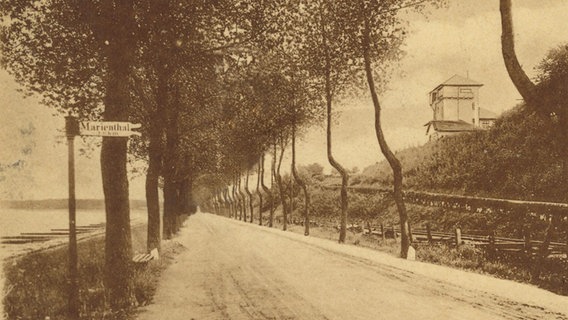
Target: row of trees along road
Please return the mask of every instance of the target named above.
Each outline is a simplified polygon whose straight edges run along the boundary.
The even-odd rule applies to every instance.
[[[160,247],[160,211],[158,192],[161,184],[164,196],[163,236],[170,239],[180,228],[179,213],[191,213],[195,206],[191,196],[195,184],[200,192],[232,204],[232,215],[252,218],[251,193],[247,188],[249,207],[241,187],[244,173],[247,187],[249,172],[260,162],[258,187],[264,190],[270,203],[269,226],[279,197],[286,217],[291,204],[287,204],[280,169],[285,148],[292,144],[292,174],[309,202],[309,188],[295,169],[296,139],[307,126],[325,119],[327,126],[327,153],[330,164],[342,175],[340,243],[345,241],[348,203],[347,195],[348,173],[333,155],[331,138],[333,106],[350,92],[370,91],[375,111],[377,140],[395,175],[394,194],[399,212],[402,234],[401,256],[405,257],[410,244],[408,220],[401,192],[402,179],[400,164],[388,146],[382,131],[379,93],[388,79],[389,68],[399,57],[404,31],[396,12],[404,8],[420,10],[428,3],[440,3],[434,0],[359,0],[350,2],[326,0],[206,0],[174,2],[169,0],[5,1],[0,4],[2,64],[30,94],[39,94],[44,104],[64,114],[72,113],[82,120],[135,121],[143,124],[143,136],[129,144],[127,138],[102,138],[101,163],[107,227],[105,241],[105,284],[112,309],[121,308],[131,303],[131,244],[127,157],[146,161],[146,195],[148,206],[148,250]],[[278,187],[269,190],[264,182],[264,154],[272,152],[271,177]],[[306,203],[304,217],[308,221],[309,207]]]

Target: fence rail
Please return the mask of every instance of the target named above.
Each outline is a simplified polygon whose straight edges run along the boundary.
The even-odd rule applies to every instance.
[[[492,235],[484,235],[462,234],[460,228],[456,228],[454,232],[449,232],[433,231],[428,228],[426,229],[412,229],[411,232],[413,243],[418,245],[442,243],[458,247],[464,245],[468,245],[485,249],[491,251],[497,251],[515,253],[534,256],[542,249],[543,241],[526,238],[521,239],[517,238],[503,237],[499,237]],[[397,239],[400,235],[400,229],[394,225],[388,226],[381,225],[374,227],[368,225],[365,227],[358,224],[351,224],[346,227],[350,232],[359,233],[380,239]],[[568,243],[554,242],[548,244],[546,256],[551,255],[565,255],[568,259]],[[310,226],[322,226],[331,227],[339,230],[339,226],[314,221],[310,221]],[[303,220],[298,220],[292,219],[290,222],[294,224],[303,224]]]
[[[405,200],[411,203],[442,207],[448,207],[470,211],[476,211],[480,212],[487,211],[517,211],[525,213],[557,215],[564,217],[568,217],[568,203],[534,201],[481,197],[456,195],[421,191],[404,191],[404,196]],[[392,189],[376,187],[349,186],[347,189],[354,192],[363,193],[371,193],[392,194]],[[340,185],[322,186],[323,189],[334,190],[341,189]]]

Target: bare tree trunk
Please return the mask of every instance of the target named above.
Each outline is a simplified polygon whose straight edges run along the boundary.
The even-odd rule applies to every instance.
[[[177,211],[178,215],[183,214],[188,214],[189,212],[188,199],[188,180],[189,179],[185,178],[179,182],[178,187],[178,209]]]
[[[237,196],[236,186],[237,187],[236,173],[233,177],[232,190],[232,194],[234,210],[234,217],[235,219],[239,219],[239,206],[240,202]]]
[[[146,176],[145,188],[146,196],[148,220],[147,227],[147,248],[148,252],[156,248],[160,250],[161,237],[160,234],[161,220],[160,215],[159,192],[158,183],[161,172],[163,159],[162,155],[163,147],[162,137],[164,132],[165,122],[163,115],[163,111],[166,107],[167,103],[167,80],[166,71],[162,68],[157,71],[156,109],[153,115],[154,121],[150,122],[149,134],[148,157],[148,168]]]
[[[179,190],[179,205],[180,209],[178,211],[180,217],[183,215],[190,215],[196,212],[196,208],[193,199],[192,195],[193,183],[193,176],[189,175],[183,179],[180,183]],[[180,218],[179,227],[183,222]]]
[[[174,231],[176,235],[181,227],[181,217],[184,212],[184,204],[185,200],[184,195],[185,183],[185,179],[181,179],[176,182],[175,187],[175,197],[176,202],[174,220]]]
[[[239,173],[238,182],[238,191],[241,201],[241,214],[242,212],[241,220],[246,222],[247,218],[247,214],[246,197],[244,193],[243,194],[242,186],[241,181],[242,183],[242,177]]]
[[[272,213],[272,209],[273,197],[270,189],[265,185],[264,180],[264,168],[265,158],[265,154],[263,153],[261,157],[262,166],[261,167],[262,172],[261,175],[261,185],[264,191],[267,195],[268,196],[271,203],[270,211],[270,215]],[[272,177],[272,173],[271,171],[271,175]]]
[[[232,202],[234,217],[236,219],[238,219],[238,200],[236,196],[236,180],[237,179],[233,178],[232,191]]]
[[[242,220],[242,204],[238,189],[239,189],[238,178],[237,174],[235,172],[234,183],[234,194],[236,201],[237,206],[236,207],[236,219],[241,220]]]
[[[177,164],[179,135],[178,130],[178,124],[179,92],[177,88],[172,96],[172,101],[168,104],[166,114],[167,118],[166,139],[165,155],[163,172],[164,180],[164,187],[163,191],[164,197],[164,207],[163,222],[164,226],[163,235],[164,239],[171,239],[173,235],[177,232],[177,218],[179,206],[178,202],[179,188],[177,179],[178,173],[178,169]]]
[[[294,201],[294,184],[292,171],[293,171],[291,167],[291,171],[289,179],[289,222],[292,221],[293,221]]]
[[[197,204],[194,200],[193,195],[194,177],[190,175],[187,182],[187,198],[186,196],[188,211],[189,211],[189,215],[194,214],[197,212]]]
[[[216,215],[220,215],[221,213],[221,207],[220,202],[221,204],[220,198],[220,194],[218,189],[216,189],[215,188],[213,197],[214,213]]]
[[[176,217],[177,197],[176,183],[172,179],[169,175],[164,177],[164,185],[163,189],[164,205],[163,230],[163,239],[171,239],[175,233],[176,225],[175,221]]]
[[[224,203],[225,211],[228,211],[229,217],[231,217],[230,206],[230,201],[228,193],[228,187],[224,187],[223,190],[223,194],[222,192]]]
[[[253,209],[253,198],[249,188],[249,179],[250,171],[251,170],[247,169],[246,182],[245,186],[245,190],[248,196],[249,200],[250,217],[249,222],[252,223],[254,218]]]
[[[161,161],[161,151],[151,150],[152,149],[157,149],[156,145],[150,141],[149,146],[149,162],[145,185],[148,218],[147,229],[147,250],[150,251],[156,248],[160,250],[160,245],[161,241],[160,236],[160,229],[161,225],[158,182],[160,173]]]
[[[264,159],[263,155],[259,158],[259,162],[257,170],[257,184],[256,191],[259,197],[259,225],[263,226],[262,225],[262,217],[263,201],[263,197],[261,189],[260,190],[261,185],[261,181],[262,177],[260,176],[264,174],[264,168],[263,170],[264,164]]]
[[[275,204],[274,187],[275,174],[276,162],[276,143],[274,143],[273,153],[271,167],[271,187],[270,198],[271,202],[270,205],[269,226],[271,229],[273,226],[274,214],[276,206]]]
[[[338,171],[342,178],[341,197],[341,207],[340,228],[339,243],[344,243],[346,236],[347,214],[348,207],[347,188],[349,176],[346,170],[334,158],[332,152],[332,137],[331,133],[332,115],[332,104],[333,96],[331,86],[331,58],[328,46],[327,45],[327,35],[323,23],[321,24],[323,40],[323,45],[325,53],[324,57],[325,61],[325,85],[327,117],[327,127],[326,131],[327,143],[327,155],[329,163],[334,169]]]
[[[127,138],[104,137],[102,141],[101,155],[100,159],[103,189],[105,200],[106,228],[105,233],[105,263],[104,282],[109,294],[109,299],[112,309],[117,309],[128,306],[131,302],[132,278],[131,260],[132,254],[132,245],[130,223],[129,192],[129,186],[127,174]],[[129,77],[135,53],[136,44],[130,33],[134,28],[134,6],[132,1],[117,1],[113,12],[120,25],[110,24],[107,36],[110,41],[105,53],[107,65],[108,65],[105,82],[106,87],[104,101],[105,109],[103,115],[104,121],[128,121],[130,102]]]
[[[280,198],[282,207],[283,215],[283,230],[285,231],[287,230],[288,208],[286,201],[286,197],[283,189],[283,185],[282,178],[280,174],[280,170],[283,157],[285,148],[284,149],[284,144],[282,141],[282,136],[280,139],[281,143],[280,148],[280,153],[278,162],[275,173],[275,177],[279,190]]]
[[[375,87],[370,56],[370,50],[369,27],[366,20],[365,27],[363,33],[362,46],[366,75],[373,103],[375,114],[375,129],[378,142],[382,153],[387,160],[393,172],[394,181],[393,184],[393,194],[400,220],[401,238],[401,257],[406,258],[407,256],[409,247],[411,243],[409,221],[402,193],[402,184],[403,180],[401,163],[391,150],[387,143],[382,130],[381,121],[381,107]]]
[[[500,0],[500,7],[502,30],[501,42],[502,46],[502,53],[507,71],[513,83],[525,101],[529,104],[536,106],[538,102],[537,100],[536,87],[523,70],[519,62],[515,51],[513,25],[511,7],[511,0]]]
[[[295,133],[296,129],[294,124],[292,128],[292,173],[294,178],[302,189],[305,197],[304,202],[304,215],[303,213],[304,219],[304,235],[307,236],[309,235],[309,215],[310,197],[306,183],[303,180],[299,175],[296,168],[296,149],[295,151],[296,144]]]
[[[225,194],[227,202],[227,208],[229,216],[230,217],[232,217],[233,213],[232,214],[233,199],[232,201],[230,190],[228,185],[225,189]]]

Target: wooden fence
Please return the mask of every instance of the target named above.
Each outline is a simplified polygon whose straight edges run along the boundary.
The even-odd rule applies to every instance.
[[[545,237],[545,241],[531,239],[531,233],[526,231],[522,238],[515,238],[497,237],[491,230],[484,230],[486,235],[462,234],[460,228],[456,228],[454,232],[439,232],[430,230],[429,223],[426,229],[413,229],[412,234],[414,243],[426,243],[443,242],[457,245],[468,244],[498,251],[523,253],[533,255],[543,251],[550,255],[559,254],[568,254],[568,230],[566,230],[566,243],[554,242],[550,241],[551,234],[560,221],[568,219],[568,203],[562,203],[506,199],[466,196],[416,191],[405,191],[404,196],[406,202],[426,206],[458,209],[469,212],[490,213],[513,213],[521,218],[528,215],[548,221],[548,226]],[[349,186],[348,191],[367,194],[392,194],[392,190],[384,188]],[[369,226],[365,231],[367,234],[383,237],[396,237],[398,231],[393,227],[386,229],[381,225],[379,229],[373,229]],[[322,187],[334,191],[342,187],[338,185]],[[547,249],[543,247],[548,243]]]
[[[568,203],[563,203],[507,199],[467,196],[427,192],[421,191],[405,191],[404,196],[405,200],[410,203],[418,204],[437,207],[443,207],[479,212],[496,212],[511,211],[535,215],[557,215],[563,218],[568,217]],[[348,186],[348,190],[359,193],[371,193],[392,194],[392,189],[376,187],[368,187]],[[324,186],[323,189],[336,190],[341,189],[340,185]]]
[[[496,251],[517,253],[521,253],[531,255],[535,255],[543,244],[543,241],[535,240],[528,238],[521,239],[504,237],[498,237],[491,234],[486,236],[481,235],[463,234],[460,228],[456,228],[454,232],[443,232],[433,231],[429,228],[425,229],[413,229],[412,232],[413,243],[418,245],[423,244],[444,243],[458,247],[462,245],[467,245],[484,248],[489,251]],[[400,233],[399,229],[393,227],[387,228],[382,226],[378,229],[363,229],[364,234],[384,239],[387,238],[396,238]],[[559,255],[568,254],[568,245],[558,242],[550,242],[548,248],[548,255]]]
[[[560,220],[568,218],[568,203],[560,203],[479,197],[445,194],[417,191],[405,191],[404,196],[406,202],[426,206],[451,208],[468,212],[491,213],[512,213],[521,217],[529,215],[548,221],[548,225],[544,241],[532,239],[530,232],[525,232],[522,238],[511,238],[495,236],[494,232],[490,230],[485,230],[471,234],[462,233],[462,229],[458,228],[451,232],[432,231],[427,223],[427,229],[411,229],[414,244],[429,243],[445,243],[459,246],[465,244],[486,248],[491,251],[522,253],[529,255],[534,255],[540,252],[543,255],[568,254],[568,229],[566,233],[566,243],[554,242],[550,241],[552,232]],[[383,238],[396,238],[400,231],[393,225],[386,229],[382,224],[379,228],[365,227],[350,224],[349,229],[354,232],[364,232],[370,236],[377,236]],[[392,194],[392,189],[372,187],[349,186],[348,191],[367,194]],[[330,224],[313,221],[309,221],[312,226],[320,226],[337,227],[330,220]],[[341,189],[341,185],[323,186],[322,189],[333,190]],[[296,220],[290,217],[292,224],[303,224],[303,219]]]

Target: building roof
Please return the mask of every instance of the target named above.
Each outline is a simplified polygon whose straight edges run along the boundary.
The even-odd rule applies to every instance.
[[[458,132],[473,131],[477,130],[474,125],[466,122],[462,120],[457,121],[439,120],[434,120],[429,122],[424,126],[427,126],[427,133],[429,133],[431,127],[435,132]]]
[[[432,91],[434,91],[438,89],[443,86],[476,86],[480,87],[484,85],[480,83],[473,80],[456,74],[444,82],[433,89]]]
[[[497,114],[489,110],[482,108],[480,108],[479,113],[479,119],[495,119],[497,118]]]
[[[473,80],[456,74],[444,82],[442,85],[453,86],[482,86],[484,85],[480,83]]]

